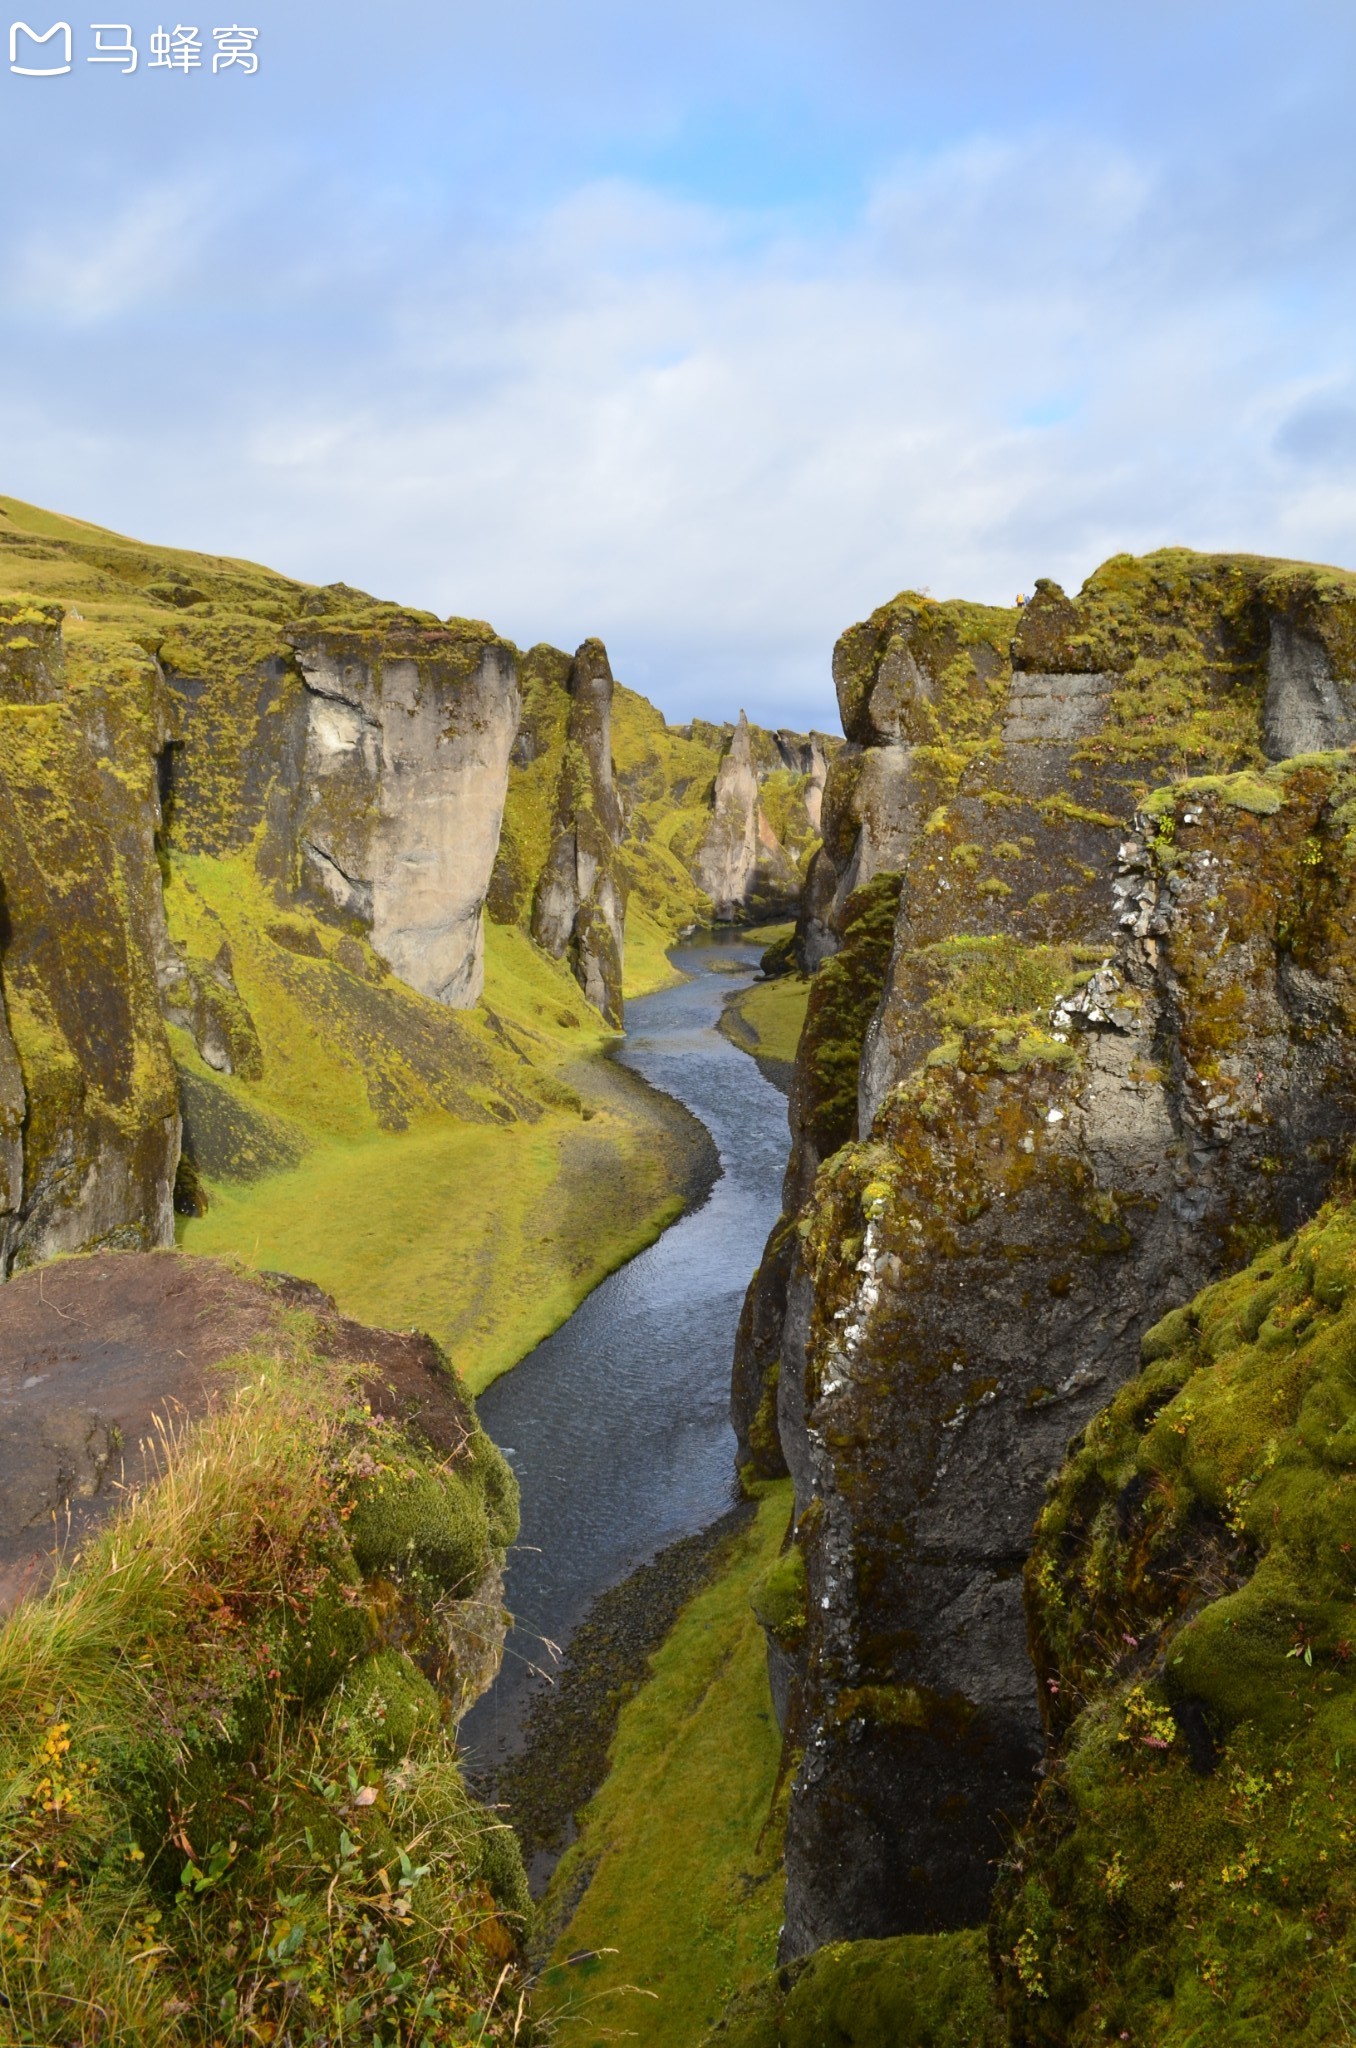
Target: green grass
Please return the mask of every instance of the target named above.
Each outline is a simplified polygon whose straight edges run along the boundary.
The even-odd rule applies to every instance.
[[[749,1035],[731,1033],[735,1043],[766,1057],[789,1064],[794,1062],[807,1009],[811,984],[808,978],[788,975],[751,985],[729,1006]]]
[[[445,1644],[439,1601],[458,1590],[441,1564],[449,1526],[477,1543],[477,1570],[513,1536],[512,1483],[489,1448],[441,1463],[358,1404],[353,1373],[314,1356],[309,1317],[282,1315],[275,1345],[235,1359],[239,1390],[196,1427],[166,1440],[165,1476],[128,1504],[43,1599],[23,1603],[0,1633],[0,2040],[15,2047],[237,2048],[284,2038],[296,2045],[384,2040],[435,2048],[514,2039],[510,1930],[527,1906],[526,1884],[508,1833],[467,1797],[436,1695],[411,1658]],[[360,1554],[394,1511],[400,1520],[400,1649],[390,1643],[392,1565],[365,1568]],[[487,1461],[504,1483],[480,1501]]]
[[[554,2014],[559,2048],[582,2048],[630,2034],[653,2048],[693,2048],[735,1994],[764,1978],[773,1965],[782,1910],[780,1811],[774,1812],[781,1747],[768,1692],[764,1638],[749,1605],[753,1586],[779,1552],[790,1506],[789,1483],[767,1487],[754,1521],[722,1576],[692,1600],[654,1660],[652,1677],[621,1713],[608,1778],[584,1815],[581,1835],[560,1866],[548,1902],[565,1897],[590,1869],[587,1888],[562,1934],[536,2002],[541,2015]],[[594,1960],[565,1966],[564,1959],[581,1951],[597,1952]]]
[[[283,914],[246,855],[231,859],[176,857],[166,900],[172,932],[192,957],[210,960],[227,943],[237,986],[259,1032],[264,1070],[255,1081],[212,1075],[180,1033],[176,1049],[184,1068],[216,1102],[286,1135],[301,1163],[250,1181],[207,1172],[208,1212],[179,1221],[183,1248],[311,1278],[361,1321],[430,1330],[477,1392],[562,1322],[600,1279],[655,1238],[680,1210],[662,1132],[619,1100],[604,1071],[590,1067],[615,1037],[587,1005],[566,969],[543,955],[519,929],[486,923],[486,996],[476,1012],[452,1013],[387,976],[364,981],[341,966],[339,934],[294,905]],[[309,951],[292,951],[269,934],[282,928]]]
[[[668,950],[674,943],[678,931],[655,919],[634,894],[627,908],[623,983],[625,1000],[629,1001],[674,985],[683,978],[668,957]]]
[[[706,2048],[1003,2048],[1008,2038],[996,2002],[984,1929],[948,1933],[828,1944],[805,1961],[792,1964],[751,1993],[740,1998],[710,2038]]]
[[[591,1208],[585,1230],[569,1212],[572,1194],[565,1162],[566,1147],[583,1142],[577,1120],[553,1113],[536,1125],[496,1128],[441,1119],[406,1133],[318,1147],[297,1169],[253,1184],[217,1187],[206,1217],[182,1220],[179,1237],[186,1250],[239,1257],[252,1267],[293,1273],[322,1285],[348,1314],[378,1326],[427,1329],[446,1349],[472,1392],[479,1392],[568,1317],[599,1279],[653,1240],[681,1210],[662,1169],[644,1173],[638,1134],[611,1112],[600,1111],[588,1129],[587,1144],[650,1200],[648,1209],[629,1216],[602,1204]]]

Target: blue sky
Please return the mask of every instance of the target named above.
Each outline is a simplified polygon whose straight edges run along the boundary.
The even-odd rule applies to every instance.
[[[208,53],[201,70],[150,68],[151,31],[182,25],[130,0],[138,72],[87,63],[94,36],[75,16],[72,74],[38,81],[0,70],[0,474],[8,491],[149,538],[248,555],[297,574],[489,619],[522,644],[604,635],[619,673],[678,718],[748,711],[769,722],[835,724],[828,660],[836,633],[903,586],[1004,601],[1045,573],[1073,588],[1108,553],[1180,542],[1356,563],[1356,154],[1349,136],[1356,11],[1339,4],[1006,4],[859,0],[455,5],[295,0],[182,0]],[[214,27],[257,26],[258,75],[210,70]],[[60,17],[28,0],[2,17],[35,27]]]

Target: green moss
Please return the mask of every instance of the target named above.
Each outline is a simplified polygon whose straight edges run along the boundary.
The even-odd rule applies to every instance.
[[[1356,1598],[1350,1559],[1356,1539],[1356,1216],[1335,1204],[1297,1235],[1159,1322],[1144,1338],[1145,1369],[1087,1429],[1042,1511],[1027,1580],[1034,1644],[1059,1754],[1000,1894],[996,1926],[1015,2041],[1081,2044],[1121,2032],[1167,2044],[1269,2037],[1313,2044],[1337,2038],[1335,1992],[1356,1954],[1356,1891],[1349,1880],[1356,1815],[1342,1761],[1356,1745]]]
[[[1285,797],[1285,772],[1293,764],[1287,763],[1263,773],[1248,769],[1232,775],[1187,777],[1150,794],[1145,804],[1146,814],[1158,818],[1172,814],[1178,808],[1202,797],[1213,796],[1225,804],[1261,816],[1271,816],[1280,810]]]
[[[369,1577],[381,1575],[402,1583],[424,1583],[439,1596],[466,1597],[483,1576],[493,1552],[505,1549],[517,1534],[515,1490],[503,1459],[482,1432],[463,1468],[448,1470],[402,1448],[392,1458],[368,1458],[375,1468],[353,1484],[348,1527],[349,1540],[360,1569]]]
[[[982,1930],[827,1945],[806,1962],[781,1970],[765,1985],[738,2002],[708,2037],[709,2048],[842,2048],[976,2048],[1000,2048],[1006,2037],[995,2001]]]
[[[793,1541],[756,1583],[751,1597],[754,1611],[761,1625],[785,1651],[793,1654],[804,1639],[807,1623],[807,1586],[804,1553]]]
[[[548,1917],[558,1902],[579,1899],[560,1935],[534,2003],[564,2048],[589,2047],[611,2029],[638,2032],[649,2048],[692,2048],[736,1992],[761,1980],[773,1966],[781,1912],[779,1771],[781,1746],[768,1695],[764,1638],[749,1605],[752,1587],[778,1553],[790,1506],[788,1482],[765,1488],[755,1524],[739,1541],[721,1578],[693,1599],[653,1661],[653,1676],[621,1712],[607,1780],[583,1816],[580,1837],[561,1863],[546,1902]]]
[[[905,654],[935,681],[931,699],[911,693],[895,707],[903,716],[903,737],[923,746],[934,746],[944,733],[952,746],[983,742],[995,731],[1006,689],[1008,646],[1020,616],[1017,612],[955,600],[939,603],[923,594],[905,590],[839,639],[834,656],[834,672],[844,730],[850,739],[869,743],[875,734],[870,703],[881,672],[893,655],[901,661]]]
[[[441,1728],[442,1708],[435,1689],[404,1653],[389,1648],[361,1660],[338,1688],[344,1733],[363,1747],[380,1765],[394,1765],[435,1737]]]
[[[823,964],[811,981],[801,1055],[803,1080],[802,1126],[820,1157],[828,1156],[853,1135],[856,1124],[858,1071],[865,1034],[884,989],[903,878],[897,874],[881,874],[851,898],[845,908],[841,951]]]

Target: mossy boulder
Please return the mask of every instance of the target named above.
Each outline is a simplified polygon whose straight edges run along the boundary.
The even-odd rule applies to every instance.
[[[1349,1853],[1356,1823],[1342,1760],[1356,1740],[1352,1555],[1356,1518],[1351,1489],[1356,1341],[1356,1218],[1342,1202],[1146,1334],[1146,1367],[1086,1429],[1050,1489],[1025,1577],[1033,1641],[1053,1759],[1006,1867],[994,1913],[994,1943],[1014,2042],[1076,2044],[1125,2035],[1173,2044],[1194,2040],[1326,2042],[1338,2037],[1356,1926]]]
[[[347,1530],[355,1558],[366,1576],[387,1578],[431,1601],[469,1597],[495,1557],[501,1555],[517,1534],[516,1488],[502,1456],[482,1432],[476,1432],[451,1468],[395,1440],[388,1451],[379,1444],[366,1448],[354,1478]]]
[[[61,2040],[73,1999],[98,2005],[117,2039],[212,2042],[290,2028],[358,2027],[477,2028],[510,1982],[530,1901],[512,1833],[466,1793],[448,1725],[466,1702],[451,1648],[468,1568],[493,1584],[516,1519],[513,1479],[473,1425],[465,1398],[426,1340],[360,1329],[298,1283],[246,1281],[203,1262],[163,1256],[70,1261],[59,1270],[72,1347],[97,1363],[104,1318],[144,1315],[143,1351],[168,1379],[161,1395],[191,1391],[182,1348],[165,1341],[154,1312],[176,1321],[199,1369],[218,1357],[217,1384],[102,1530],[84,1522],[85,1554],[62,1565],[49,1592],[20,1606],[0,1634],[0,1823],[6,2008],[32,2040]],[[365,1497],[386,1476],[402,1512],[396,1545]]]

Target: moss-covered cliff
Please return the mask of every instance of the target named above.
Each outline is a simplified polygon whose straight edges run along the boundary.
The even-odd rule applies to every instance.
[[[1048,584],[1020,615],[901,597],[841,641],[834,666],[849,744],[832,768],[824,803],[824,847],[807,886],[799,938],[803,961],[821,964],[798,1059],[786,1211],[749,1297],[736,1365],[735,1415],[756,1468],[794,1476],[810,1599],[788,1726],[803,1752],[788,1825],[787,1953],[836,1937],[972,1922],[983,1914],[1005,1826],[1025,1805],[1044,1744],[1019,1595],[1032,1518],[1068,1439],[1133,1371],[1144,1323],[1315,1211],[1356,1130],[1356,1052],[1348,1009],[1347,756],[1294,752],[1348,741],[1356,579],[1287,564],[1176,553],[1109,562],[1073,601]]]
[[[1052,1755],[1045,1780],[1004,1868],[992,1940],[1014,2042],[1072,2044],[1121,2037],[1157,2042],[1280,2040],[1323,2044],[1344,2038],[1353,1955],[1352,1810],[1345,1759],[1353,1742],[1350,1442],[1356,1426],[1350,1303],[1356,1272],[1356,1217],[1343,1201],[1146,1332],[1143,1370],[1085,1430],[1050,1490],[1026,1572],[1033,1649]]]
[[[152,547],[0,499],[0,869],[5,1026],[0,1035],[0,1266],[98,1243],[168,1243],[183,1109],[186,1143],[177,1181],[180,1227],[217,1249],[270,1250],[347,1293],[334,1224],[364,1179],[390,1199],[370,1259],[349,1261],[366,1313],[399,1313],[398,1269],[417,1313],[450,1336],[502,1255],[536,1283],[512,1292],[522,1311],[473,1336],[466,1363],[497,1370],[568,1311],[580,1290],[671,1214],[672,1146],[610,1088],[579,1091],[584,1059],[619,1019],[627,868],[611,758],[605,653],[591,667],[540,648],[524,659],[486,625],[411,612],[340,585],[318,590],[245,563]],[[683,867],[639,856],[641,881],[663,869],[638,948],[652,982],[668,972],[661,947],[706,905]],[[625,1192],[626,1230],[597,1217],[588,1248],[547,1228],[540,1208],[565,1201],[582,1157]],[[556,971],[514,927],[528,928],[568,845],[576,896]],[[404,1171],[362,1155],[363,1147],[408,1133]],[[505,1195],[497,1217],[470,1195],[477,1178]],[[620,725],[664,722],[637,698]],[[482,903],[498,916],[487,973]],[[312,1228],[278,1227],[284,1208]]]
[[[0,1195],[0,1272],[91,1243],[151,1245],[169,1242],[179,1125],[176,1083],[157,995],[157,968],[168,952],[160,899],[156,759],[172,715],[162,683],[144,652],[121,653],[66,673],[58,607],[23,600],[0,604],[0,973],[6,1022],[0,1059],[0,1120],[6,1163]]]

